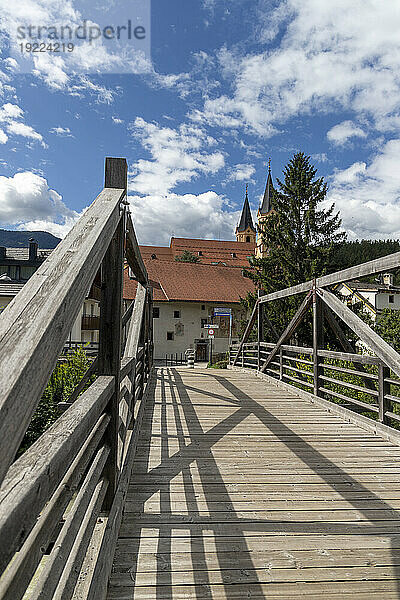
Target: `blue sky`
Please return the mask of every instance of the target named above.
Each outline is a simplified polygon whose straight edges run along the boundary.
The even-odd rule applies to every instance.
[[[67,14],[75,23],[94,16],[95,0],[19,0],[18,9],[8,1],[0,0],[3,31],[0,67],[0,226],[15,229],[44,229],[62,237],[102,187],[104,156],[125,156],[129,164],[129,197],[140,243],[168,244],[171,235],[231,239],[241,210],[246,182],[252,207],[255,212],[264,188],[269,155],[274,180],[295,151],[305,151],[329,183],[328,203],[335,202],[350,238],[388,238],[400,236],[400,53],[399,49],[400,7],[398,0],[332,0],[328,3],[317,0],[153,0],[151,4],[151,56],[139,52],[122,66],[112,45],[98,41],[87,51],[55,58],[48,53],[34,58],[28,73],[22,73],[10,50],[11,32],[22,15],[40,15],[41,23],[64,22]],[[127,2],[122,17],[130,15]]]

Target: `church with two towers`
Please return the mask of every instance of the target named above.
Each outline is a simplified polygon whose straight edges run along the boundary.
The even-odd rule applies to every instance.
[[[246,191],[244,204],[239,224],[236,229],[236,242],[251,243],[254,245],[256,258],[261,258],[265,256],[267,251],[263,243],[262,236],[262,232],[266,221],[272,210],[272,200],[273,188],[270,164],[263,198],[257,213],[257,229],[254,225],[248,198],[248,190],[246,185]]]

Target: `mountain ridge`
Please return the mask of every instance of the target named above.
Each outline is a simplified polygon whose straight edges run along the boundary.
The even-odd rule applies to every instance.
[[[44,249],[53,249],[57,246],[61,239],[45,231],[17,231],[0,229],[0,246],[14,248],[25,248],[29,246],[29,239],[32,238],[38,243],[39,248]]]

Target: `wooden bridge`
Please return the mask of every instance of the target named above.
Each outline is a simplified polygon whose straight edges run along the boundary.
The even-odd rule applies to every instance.
[[[287,598],[400,598],[400,433],[396,427],[400,419],[400,356],[333,293],[332,288],[338,283],[400,267],[400,253],[258,298],[241,344],[231,348],[229,370],[153,367],[152,295],[126,201],[126,161],[107,158],[105,188],[68,235],[0,316],[0,399],[0,533],[0,600],[133,600]],[[16,461],[16,453],[82,303],[99,268],[102,282],[99,350],[97,356],[59,419]],[[266,303],[299,296],[299,308],[281,336],[265,314]],[[139,282],[135,303],[123,315],[122,280],[125,259]],[[297,328],[312,313],[312,346],[295,346]],[[372,352],[359,354],[349,340],[351,329]],[[325,348],[328,328],[342,351]],[[82,394],[85,384],[94,373],[98,377]]]

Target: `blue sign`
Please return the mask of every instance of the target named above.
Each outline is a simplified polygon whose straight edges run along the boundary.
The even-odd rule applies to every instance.
[[[220,307],[221,308],[214,308],[214,316],[231,316],[232,312],[232,310],[233,309]]]

